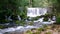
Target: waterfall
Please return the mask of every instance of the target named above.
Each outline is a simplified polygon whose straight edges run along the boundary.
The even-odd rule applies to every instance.
[[[44,22],[43,21],[44,17],[41,18],[36,21]]]
[[[25,31],[29,29],[42,27],[42,25],[40,25],[41,23],[44,24],[50,24],[54,22],[54,21],[49,22],[50,21],[50,17],[48,21],[48,22],[43,22],[44,17],[40,18],[36,21],[33,21],[37,23],[33,23],[37,25],[35,27],[34,25],[32,26],[29,25],[24,27],[25,26],[20,26],[8,28],[0,30],[0,34],[2,34],[6,32],[10,32],[19,31],[20,32],[21,31]],[[27,16],[31,17],[34,17],[44,15],[47,13],[47,9],[45,8],[28,8],[27,11],[28,9]],[[20,22],[21,19],[19,15],[16,16],[19,18],[17,18]],[[56,18],[57,17],[53,16],[52,20],[56,20]],[[12,22],[11,15],[10,17],[9,15],[8,20],[11,20]],[[26,23],[28,23],[28,20],[26,20]],[[39,25],[38,21],[41,22]],[[7,25],[9,24],[8,22]],[[29,19],[31,19],[30,17]],[[10,23],[10,25],[11,25],[11,24]]]
[[[39,16],[44,15],[47,13],[47,8],[27,8],[27,16],[31,17],[35,17]]]

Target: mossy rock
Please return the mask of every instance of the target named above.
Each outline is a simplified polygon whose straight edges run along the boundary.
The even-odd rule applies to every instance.
[[[45,31],[43,30],[45,29],[41,28],[36,29],[41,32],[41,31]]]
[[[32,34],[31,30],[28,30],[28,32],[27,30],[25,34]]]
[[[40,30],[39,32],[36,28],[33,28],[32,30],[31,28],[32,34],[40,34]]]
[[[51,32],[47,32],[44,34],[51,34]]]
[[[33,22],[30,22],[29,25],[33,25]]]

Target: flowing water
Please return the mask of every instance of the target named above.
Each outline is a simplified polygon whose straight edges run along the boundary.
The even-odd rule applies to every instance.
[[[36,22],[35,20],[33,24],[35,25],[31,26],[30,25],[23,27],[25,26],[20,26],[8,28],[4,29],[0,29],[0,34],[4,34],[6,32],[15,32],[13,31],[19,32],[26,31],[33,28],[37,28],[42,27],[42,24],[50,24],[54,22],[56,22],[51,20],[50,22],[43,22],[43,19],[45,18],[42,18],[38,19]],[[29,8],[28,11],[27,16],[33,17],[43,15],[47,12],[47,9],[43,8]],[[21,20],[21,19],[18,14],[18,19]],[[7,19],[11,20],[10,17]],[[55,20],[55,17],[54,18]],[[28,21],[28,20],[27,19],[27,21]]]
[[[47,8],[27,8],[27,16],[31,17],[35,17],[39,16],[44,15],[47,13]]]

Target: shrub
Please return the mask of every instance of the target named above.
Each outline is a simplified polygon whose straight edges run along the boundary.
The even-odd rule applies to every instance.
[[[44,21],[48,21],[48,18],[44,18]]]
[[[60,24],[60,17],[57,17],[56,20],[56,24]]]
[[[41,31],[45,31],[43,30],[45,29],[41,28],[36,29],[41,32]]]
[[[25,34],[32,34],[31,30],[29,30],[25,32],[27,33]]]
[[[0,29],[3,29],[4,27],[5,26],[0,26]]]
[[[25,25],[25,22],[23,21],[18,21],[17,19],[16,24],[23,26]]]
[[[51,32],[47,32],[44,34],[51,34]]]

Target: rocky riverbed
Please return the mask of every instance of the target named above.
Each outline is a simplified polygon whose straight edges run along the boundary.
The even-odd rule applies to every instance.
[[[45,28],[43,27],[45,23],[46,25],[49,24],[54,23],[52,22],[42,22],[42,25],[41,23],[37,23],[37,25],[35,25],[29,26],[31,25],[25,26],[20,26],[8,28],[4,29],[0,29],[0,34],[9,33],[7,34],[11,33],[15,33],[14,34],[18,32],[18,33],[25,32],[34,28],[36,29],[39,28],[43,28],[41,27]],[[35,22],[35,24],[36,24],[36,23]]]
[[[49,26],[44,26],[44,28],[33,28],[26,31],[17,31],[11,32],[7,32],[4,34],[60,34],[60,25],[47,25]]]

